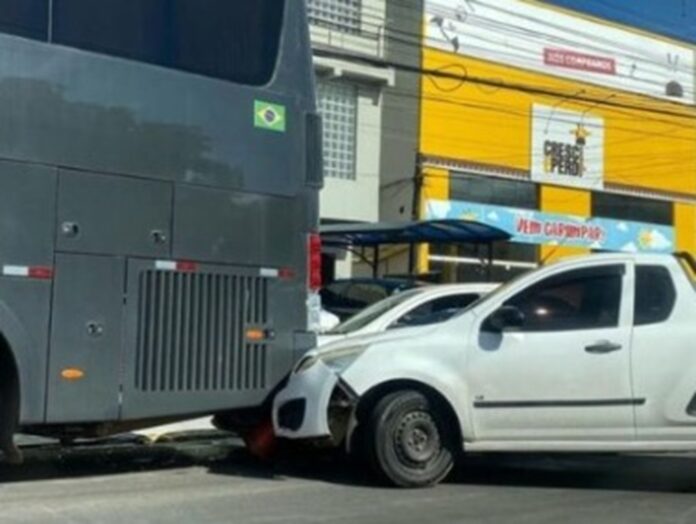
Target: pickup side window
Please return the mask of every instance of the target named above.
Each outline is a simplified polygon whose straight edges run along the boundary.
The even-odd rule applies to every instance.
[[[669,319],[674,309],[677,295],[673,280],[668,270],[661,266],[636,266],[636,279],[634,321],[635,326],[642,326],[664,322]]]
[[[361,308],[366,307],[388,297],[388,292],[385,288],[376,284],[366,283],[353,283],[344,296]]]
[[[505,305],[517,307],[524,314],[524,321],[521,332],[543,332],[585,330],[618,327],[619,322],[623,280],[625,268],[622,264],[595,268],[575,270],[551,277],[527,289],[509,301]]]

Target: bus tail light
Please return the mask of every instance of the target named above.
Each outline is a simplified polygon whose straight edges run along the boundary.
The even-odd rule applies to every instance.
[[[308,243],[308,286],[310,290],[315,292],[319,291],[322,286],[322,267],[321,244],[321,239],[320,235],[316,233],[309,234]]]

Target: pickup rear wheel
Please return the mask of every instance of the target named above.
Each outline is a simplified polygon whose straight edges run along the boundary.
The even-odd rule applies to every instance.
[[[419,391],[405,390],[388,394],[376,404],[371,414],[366,428],[365,441],[367,457],[375,472],[391,483],[401,487],[424,487],[436,484],[444,479],[453,468],[456,449],[450,423],[433,402],[425,395]]]

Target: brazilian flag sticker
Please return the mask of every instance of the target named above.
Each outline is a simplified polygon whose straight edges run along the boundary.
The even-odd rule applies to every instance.
[[[256,99],[254,109],[254,117],[255,127],[258,128],[278,132],[286,132],[286,110],[285,106],[258,100]]]

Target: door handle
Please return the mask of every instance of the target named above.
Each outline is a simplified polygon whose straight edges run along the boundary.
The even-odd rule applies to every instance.
[[[614,343],[607,341],[602,341],[595,344],[590,345],[585,347],[585,352],[592,354],[605,354],[621,350],[623,345]]]

